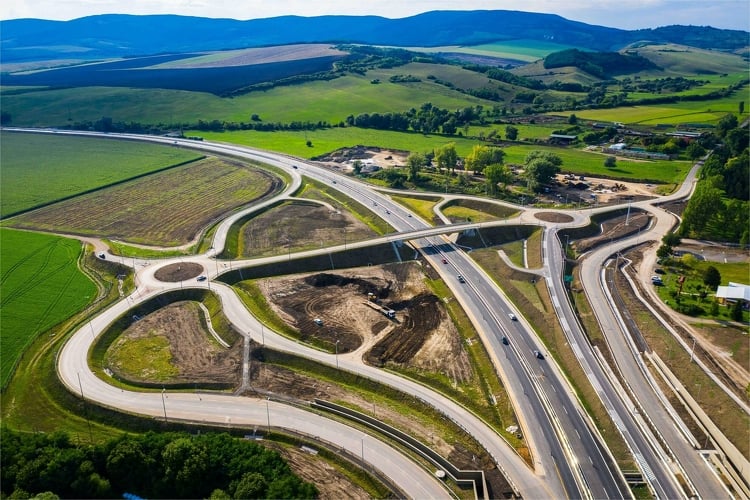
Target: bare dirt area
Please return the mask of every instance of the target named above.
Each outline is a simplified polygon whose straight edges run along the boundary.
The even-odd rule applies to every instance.
[[[536,218],[546,222],[561,223],[566,223],[571,222],[575,219],[569,215],[563,213],[553,212],[540,212],[535,214]]]
[[[390,364],[445,373],[458,380],[463,380],[471,376],[471,369],[457,332],[440,300],[426,288],[421,267],[415,262],[344,270],[328,273],[319,273],[261,280],[258,284],[276,313],[301,332],[304,339],[313,338],[337,345],[339,354],[357,351],[368,362],[377,366]],[[394,310],[395,318],[387,318],[386,310]]]
[[[558,174],[553,181],[554,187],[548,192],[538,195],[545,202],[553,202],[584,203],[588,205],[599,204],[611,204],[629,201],[637,201],[654,198],[659,196],[657,192],[658,185],[652,184],[631,182],[592,177],[582,177],[569,174]]]
[[[203,266],[199,264],[190,262],[180,263],[170,264],[159,269],[154,273],[154,277],[159,280],[165,282],[178,282],[194,278],[204,272]]]
[[[108,350],[107,357],[110,362],[109,368],[120,378],[138,383],[193,384],[214,386],[218,385],[235,386],[239,384],[242,364],[242,345],[239,341],[229,349],[223,347],[211,338],[205,327],[203,313],[196,302],[176,302],[158,310],[140,319],[127,328]],[[138,370],[129,369],[127,363],[118,353],[125,344],[150,337],[161,337],[167,339],[171,356],[171,365],[177,368],[177,374],[164,379],[159,377],[159,368],[137,360]]]
[[[304,480],[313,483],[318,488],[319,494],[318,498],[322,500],[328,499],[333,500],[345,499],[358,500],[368,500],[372,498],[361,488],[352,482],[343,474],[328,462],[298,448],[287,446],[282,446],[277,443],[266,441],[263,445],[280,453],[295,473]]]
[[[432,448],[460,468],[473,470],[480,469],[484,470],[494,498],[508,497],[511,491],[506,479],[495,466],[490,456],[478,451],[473,452],[454,442],[444,439],[439,429],[412,416],[398,412],[385,405],[377,405],[358,394],[353,393],[338,385],[303,375],[297,372],[255,360],[259,352],[255,351],[251,356],[250,379],[250,389],[247,394],[264,396],[269,393],[309,401],[316,398],[340,403],[360,409],[397,428],[404,430],[420,441],[430,444]],[[325,473],[319,486],[321,490],[321,498],[350,498],[349,494],[339,495],[342,485],[349,481],[341,475],[338,480],[344,482],[338,485],[328,482]],[[316,470],[308,471],[312,478],[316,478]],[[404,395],[403,400],[408,402],[411,397]]]
[[[324,156],[313,158],[320,164],[347,172],[353,171],[353,161],[358,160],[365,165],[374,164],[381,168],[396,167],[402,167],[406,165],[406,160],[410,152],[405,151],[381,149],[377,147],[356,146],[352,148],[343,148],[332,152]]]
[[[637,212],[633,211],[629,216],[627,214],[614,217],[601,223],[601,231],[597,236],[581,239],[571,243],[575,251],[579,255],[608,242],[636,233],[648,226],[651,217],[645,212]]]
[[[295,201],[280,205],[255,217],[242,227],[242,245],[240,250],[241,256],[252,257],[274,255],[288,251],[297,251],[333,245],[341,245],[346,243],[374,237],[376,233],[350,213],[317,203],[305,201]]]

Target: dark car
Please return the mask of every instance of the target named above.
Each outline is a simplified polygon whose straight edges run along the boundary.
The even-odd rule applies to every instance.
[[[657,274],[666,274],[666,271],[660,268],[658,268],[653,271]]]
[[[540,351],[536,350],[532,352],[534,352],[535,357],[541,360],[545,359],[543,354]]]
[[[505,336],[503,336],[501,340],[504,345],[509,345],[509,341],[507,337]]]
[[[465,279],[462,275],[458,275],[457,278],[460,283],[465,283]]]
[[[196,280],[200,282],[204,281],[208,278],[204,275],[201,275],[197,277]]]

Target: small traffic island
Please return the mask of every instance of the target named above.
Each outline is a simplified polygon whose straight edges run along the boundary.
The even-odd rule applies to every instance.
[[[196,277],[204,273],[204,268],[202,265],[192,262],[180,262],[167,265],[159,269],[154,273],[154,277],[158,280],[164,282],[169,282],[173,283],[188,280]]]

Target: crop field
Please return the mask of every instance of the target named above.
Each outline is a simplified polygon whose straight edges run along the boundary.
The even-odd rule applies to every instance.
[[[749,103],[750,95],[746,90],[742,92],[737,92],[732,96],[717,100],[684,102],[646,106],[634,106],[605,109],[576,111],[576,115],[582,119],[596,121],[618,121],[627,124],[654,125],[662,124],[675,125],[696,123],[709,124],[715,124],[725,115],[729,113],[737,113],[739,104],[742,101]]]
[[[194,67],[158,67],[162,64],[191,58],[197,54],[188,54],[152,56],[65,67],[47,71],[43,70],[28,73],[4,75],[3,84],[60,87],[79,87],[106,86],[148,88],[162,88],[206,92],[221,94],[256,83],[271,81],[297,75],[308,74],[331,69],[334,62],[343,56],[325,56],[294,60],[286,60],[255,64],[233,65],[217,64]]]
[[[2,166],[2,182],[0,186],[0,218],[73,196],[130,179],[199,158],[199,154],[189,150],[144,143],[93,138],[64,136],[51,134],[29,134],[1,132],[0,162]]]
[[[347,53],[334,48],[329,44],[299,44],[289,45],[251,48],[235,50],[219,51],[190,58],[171,61],[150,67],[152,69],[213,67],[251,65],[333,56],[345,56]]]
[[[193,92],[163,89],[131,89],[112,87],[96,87],[46,90],[17,94],[2,93],[3,109],[12,116],[12,123],[17,126],[63,126],[70,123],[99,120],[104,112],[116,122],[165,123],[196,123],[199,119],[240,122],[250,122],[251,114],[258,114],[264,122],[321,121],[337,124],[351,114],[397,111],[405,111],[429,101],[436,107],[452,110],[477,105],[490,107],[496,103],[462,94],[427,80],[414,84],[391,83],[386,80],[377,85],[370,83],[373,78],[372,71],[365,76],[351,75],[328,81],[314,81],[301,85],[279,87],[261,92],[253,92],[228,99],[205,92]]]
[[[207,158],[198,162],[141,178],[40,209],[13,219],[9,223],[14,227],[97,236],[137,243],[165,246],[174,246],[189,243],[207,226],[219,217],[236,208],[248,204],[277,189],[282,181],[264,171],[218,158]]]
[[[528,40],[521,39],[516,40],[469,46],[447,46],[424,48],[416,49],[423,52],[454,52],[484,56],[512,59],[529,62],[542,58],[551,53],[571,48],[572,46],[534,40]]]
[[[94,299],[97,292],[94,283],[78,269],[77,262],[82,249],[81,243],[75,240],[52,236],[0,228],[0,271],[0,323],[2,327],[0,338],[0,350],[2,357],[0,368],[0,387],[5,387],[18,359],[36,336],[69,317]]]
[[[737,73],[747,75],[747,62],[737,55],[672,44],[643,45],[636,49],[638,54],[649,59],[661,68],[667,68],[668,75],[664,75],[663,70],[657,73],[649,72],[650,76],[659,76],[678,75],[684,76],[697,75],[702,78],[714,75],[719,75],[731,73]]]

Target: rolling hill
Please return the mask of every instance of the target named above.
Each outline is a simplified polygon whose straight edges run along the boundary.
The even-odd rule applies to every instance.
[[[314,42],[337,43],[354,43],[408,47],[431,47],[445,45],[471,45],[517,39],[536,40],[600,51],[617,50],[636,41],[689,43],[700,48],[732,50],[747,46],[748,32],[700,27],[673,26],[655,29],[630,31],[586,24],[566,19],[557,15],[498,10],[484,11],[434,11],[400,19],[391,19],[374,16],[328,16],[310,17],[288,16],[251,20],[215,19],[170,15],[98,15],[67,21],[24,19],[0,21],[0,57],[4,64],[23,61],[62,59],[90,60],[172,53],[180,53]]]

